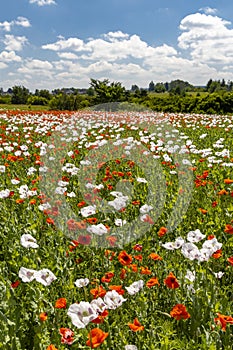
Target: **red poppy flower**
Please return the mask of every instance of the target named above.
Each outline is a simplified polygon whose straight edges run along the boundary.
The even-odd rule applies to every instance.
[[[229,234],[233,234],[233,226],[229,224],[226,224],[225,227],[224,232],[228,233]]]
[[[162,260],[162,257],[157,254],[152,252],[148,257],[151,258],[151,259],[156,261],[157,260]]]
[[[131,330],[135,332],[144,330],[144,326],[142,326],[140,322],[139,322],[137,318],[135,318],[133,322],[134,323],[128,323],[128,327],[129,326]]]
[[[158,232],[158,236],[161,237],[165,235],[167,233],[168,229],[165,227],[161,227]]]
[[[147,287],[150,288],[156,285],[158,285],[159,287],[160,284],[157,277],[153,277],[147,281],[146,284]]]
[[[65,309],[67,305],[67,302],[65,298],[60,298],[56,301],[55,306],[55,308],[61,309]]]
[[[41,322],[43,322],[47,320],[48,316],[49,315],[45,312],[41,312],[43,313],[40,313],[39,318]]]
[[[220,328],[224,331],[226,331],[227,322],[228,323],[233,325],[233,318],[230,316],[223,315],[219,313],[217,313],[218,317],[216,318],[214,318],[214,322],[218,325],[222,327]]]
[[[128,254],[127,253],[126,251],[122,251],[118,256],[118,258],[119,262],[123,265],[130,265],[132,261],[132,256]]]
[[[95,298],[101,297],[105,296],[106,292],[106,291],[101,285],[96,288],[90,290],[90,292],[93,296]]]
[[[164,279],[164,284],[169,288],[174,289],[179,288],[179,284],[178,281],[172,272],[171,271],[166,279]]]
[[[170,313],[171,316],[177,320],[183,319],[187,319],[190,318],[190,314],[187,311],[185,305],[181,304],[176,304],[173,308]]]
[[[87,340],[86,345],[91,347],[92,348],[96,348],[100,346],[108,336],[110,334],[104,332],[100,329],[99,328],[95,328],[91,330],[88,335],[88,342]]]
[[[91,236],[89,235],[80,235],[78,238],[78,243],[79,243],[83,245],[89,245],[91,241]]]
[[[233,266],[233,255],[231,258],[230,256],[227,260],[230,264],[231,265]]]

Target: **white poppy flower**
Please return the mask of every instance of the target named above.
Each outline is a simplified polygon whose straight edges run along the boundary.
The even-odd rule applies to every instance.
[[[30,269],[24,268],[26,267],[21,267],[19,271],[19,276],[22,280],[24,282],[30,282],[35,279],[35,276],[36,270]]]
[[[123,302],[127,300],[122,297],[123,296],[119,294],[114,290],[106,293],[104,297],[104,302],[106,305],[107,309],[115,309],[120,306],[121,306]]]
[[[44,268],[46,269],[44,269],[37,271],[36,270],[35,277],[36,281],[39,282],[45,286],[49,286],[53,281],[57,279],[55,275],[48,269]]]
[[[37,248],[40,246],[37,244],[37,240],[29,234],[23,234],[20,239],[21,245],[26,248]]]
[[[72,323],[78,328],[85,328],[86,325],[93,320],[98,317],[98,313],[94,307],[88,302],[81,301],[79,304],[75,303],[70,306],[67,313],[71,318]]]
[[[89,283],[89,279],[87,278],[80,278],[82,279],[77,279],[74,283],[76,286],[77,287],[79,288],[87,286]]]

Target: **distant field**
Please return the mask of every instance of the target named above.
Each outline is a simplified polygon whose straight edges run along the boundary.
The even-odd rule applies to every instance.
[[[7,110],[29,110],[36,111],[47,110],[50,108],[47,106],[38,105],[32,106],[26,105],[10,104],[0,104],[0,109]]]

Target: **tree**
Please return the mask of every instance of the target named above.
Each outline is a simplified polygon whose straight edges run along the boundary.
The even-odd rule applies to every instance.
[[[156,83],[155,88],[154,86],[154,91],[157,93],[162,93],[166,91],[166,89],[163,83]]]
[[[29,96],[29,91],[26,87],[22,86],[14,86],[12,89],[12,93],[11,102],[14,104],[26,104]]]
[[[124,101],[125,99],[125,89],[121,84],[120,82],[114,82],[110,83],[108,79],[104,79],[103,81],[92,79],[90,84],[93,89],[94,89],[95,95],[95,102],[98,103],[119,102]]]
[[[153,81],[152,80],[149,84],[149,86],[148,91],[153,92],[155,88],[155,85]]]
[[[131,90],[132,92],[139,91],[140,90],[138,86],[139,85],[134,84],[133,86],[132,84]]]

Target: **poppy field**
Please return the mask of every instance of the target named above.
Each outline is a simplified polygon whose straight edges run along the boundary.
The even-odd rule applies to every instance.
[[[184,349],[203,350],[232,349],[233,335],[233,116],[186,114],[170,114],[134,111],[122,112],[86,111],[69,112],[35,111],[0,111],[0,243],[0,349],[9,350],[119,349],[128,350]]]

